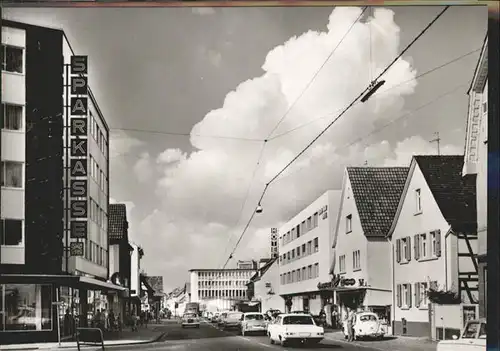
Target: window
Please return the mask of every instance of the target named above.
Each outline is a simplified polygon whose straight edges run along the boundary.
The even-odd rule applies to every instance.
[[[346,233],[350,233],[352,230],[352,215],[350,214],[346,216]]]
[[[319,277],[319,263],[315,263],[314,266],[314,276],[312,277],[317,278]]]
[[[420,308],[427,308],[428,304],[427,293],[427,283],[423,282],[417,282],[419,283],[415,283],[415,299],[416,297],[415,303],[415,307]]]
[[[4,246],[20,246],[23,242],[23,221],[16,219],[0,219],[0,244]]]
[[[320,239],[316,238],[314,240],[314,251],[315,253],[319,251],[319,240]]]
[[[415,210],[415,214],[419,214],[422,213],[421,196],[421,189],[416,189],[415,192],[415,202],[416,206]]]
[[[312,265],[309,265],[308,268],[308,272],[307,276],[309,280],[310,279],[312,278]]]
[[[424,259],[428,257],[428,253],[427,234],[423,233],[425,234],[420,234],[419,242],[420,248],[420,259]]]
[[[23,106],[19,105],[7,104],[2,104],[2,129],[9,130],[22,130],[23,120]]]
[[[301,233],[301,229],[300,225],[297,225],[296,228],[296,236],[297,238],[300,237]]]
[[[397,287],[397,303],[399,308],[407,309],[411,308],[411,284],[398,284]]]
[[[314,212],[313,219],[313,228],[316,228],[318,225],[318,212],[316,212],[315,214]]]
[[[292,250],[291,253],[291,258],[292,260],[295,259],[295,250]]]
[[[306,273],[306,267],[303,267],[302,269],[302,273],[301,275],[303,280],[307,280],[308,279]]]
[[[339,258],[339,272],[341,273],[345,273],[346,271],[346,264],[345,255],[341,255]]]
[[[410,261],[411,259],[411,238],[409,237],[405,237],[403,238],[397,239],[396,244],[396,259],[398,263],[406,263]]]
[[[301,224],[301,232],[303,236],[307,231],[306,223],[304,220]]]
[[[308,217],[307,222],[307,228],[308,230],[312,229],[312,217]]]
[[[360,250],[357,250],[353,252],[353,270],[359,270],[361,269],[360,264]]]
[[[307,244],[307,255],[310,255],[312,252],[312,241],[309,241]]]
[[[301,249],[300,251],[300,246],[296,248],[296,253],[297,257],[301,257],[300,256]]]
[[[2,180],[1,185],[2,187],[21,188],[23,187],[23,163],[19,162],[9,161],[2,161],[1,163],[2,171]]]
[[[4,71],[16,73],[23,73],[23,49],[18,47],[6,45],[1,45],[1,49],[2,69]]]
[[[302,255],[305,255],[306,253],[306,244],[304,244],[306,243],[302,244]]]
[[[430,253],[432,257],[437,257],[437,237],[437,233],[434,231],[430,233]]]
[[[0,331],[31,331],[52,330],[52,285],[24,284],[5,284],[0,286],[0,301],[4,303],[0,305],[0,316],[4,317],[0,323]]]

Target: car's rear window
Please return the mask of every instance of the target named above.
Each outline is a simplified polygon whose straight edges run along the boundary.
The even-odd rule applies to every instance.
[[[195,318],[196,316],[196,314],[186,314],[185,313],[184,318]]]
[[[248,314],[250,315],[246,315],[245,318],[247,320],[263,320],[264,318],[264,316],[260,314]]]
[[[314,325],[314,322],[312,318],[308,316],[285,316],[283,320],[283,324],[286,325]]]
[[[227,315],[227,319],[233,319],[231,320],[240,319],[242,315],[242,314],[243,313],[231,313]]]

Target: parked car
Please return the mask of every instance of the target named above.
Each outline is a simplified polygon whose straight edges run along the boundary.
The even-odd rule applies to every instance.
[[[486,321],[484,318],[479,320],[472,320],[468,321],[461,335],[454,335],[452,340],[443,340],[438,342],[436,351],[453,351],[457,350],[464,351],[473,351],[486,350],[486,340],[487,334]]]
[[[355,314],[354,319],[353,327],[354,331],[354,337],[356,340],[362,338],[375,338],[379,339],[383,338],[386,333],[386,330],[382,323],[378,318],[377,314],[370,312],[359,312]],[[344,323],[343,330],[345,337],[348,337],[347,323]]]
[[[267,322],[265,317],[262,313],[252,312],[242,314],[241,323],[241,331],[242,337],[249,333],[253,332],[257,332],[266,333],[267,329],[268,322]]]
[[[211,322],[213,323],[217,323],[218,322],[219,314],[218,312],[217,312],[213,314],[211,318]]]
[[[197,313],[185,313],[182,318],[182,320],[181,324],[182,328],[190,326],[193,327],[199,328],[200,326],[200,322],[199,317]]]
[[[316,325],[311,315],[309,314],[301,314],[294,313],[290,314],[284,314],[278,315],[274,322],[268,325],[267,332],[271,344],[277,342],[284,346],[292,342],[298,342],[310,344],[316,344],[320,342],[324,339],[324,328]]]

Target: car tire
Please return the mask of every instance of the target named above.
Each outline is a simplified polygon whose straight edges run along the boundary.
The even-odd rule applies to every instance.
[[[269,338],[270,344],[274,345],[275,343],[275,342],[272,338],[270,333],[268,334]]]

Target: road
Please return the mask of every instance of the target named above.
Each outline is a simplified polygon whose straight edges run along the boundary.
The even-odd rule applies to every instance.
[[[271,345],[267,336],[263,335],[241,336],[237,331],[222,331],[215,326],[208,323],[202,322],[199,328],[183,328],[178,324],[170,323],[165,326],[166,335],[158,342],[153,344],[130,346],[123,346],[109,347],[110,350],[114,349],[119,350],[144,350],[148,351],[171,350],[215,351],[226,350],[242,351],[251,350],[288,350],[292,349],[309,350],[328,350],[351,351],[359,350],[368,351],[379,351],[382,349],[376,347],[372,348],[366,345],[362,347],[342,342],[325,339],[318,345],[303,347],[284,347],[277,345]]]

